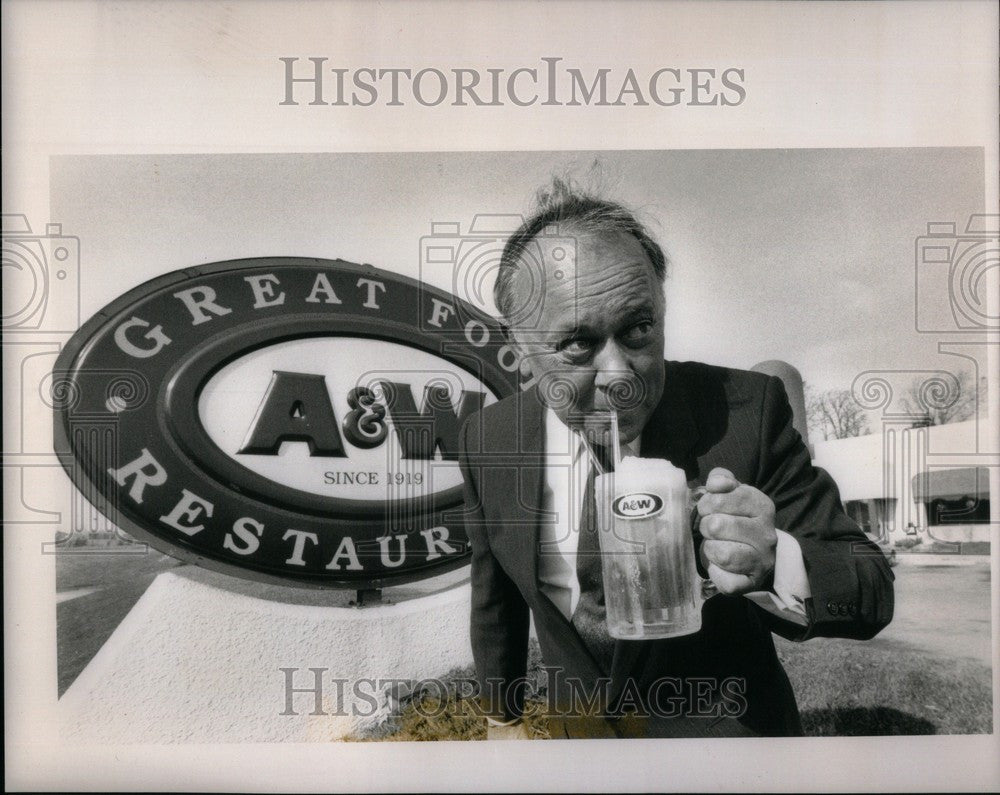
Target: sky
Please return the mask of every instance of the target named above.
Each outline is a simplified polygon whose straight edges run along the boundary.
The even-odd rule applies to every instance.
[[[452,288],[454,271],[421,262],[421,242],[438,222],[454,222],[465,233],[476,214],[523,214],[530,211],[534,192],[554,175],[571,174],[638,210],[671,259],[667,294],[666,357],[748,368],[765,359],[785,359],[816,388],[849,388],[860,372],[871,370],[960,370],[969,361],[938,352],[939,335],[916,332],[914,320],[916,302],[947,302],[947,285],[922,282],[919,296],[915,287],[915,242],[929,222],[954,221],[962,231],[970,214],[984,211],[983,150],[971,148],[924,149],[714,150],[607,152],[514,152],[120,156],[61,156],[51,160],[51,215],[66,234],[80,236],[81,321],[129,288],[167,271],[219,260],[268,255],[312,256],[360,261]],[[488,282],[477,285],[484,307],[492,311]],[[460,279],[459,295],[479,301],[464,289],[473,282]]]

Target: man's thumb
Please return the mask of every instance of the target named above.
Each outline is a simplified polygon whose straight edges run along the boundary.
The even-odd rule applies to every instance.
[[[739,482],[730,470],[720,467],[716,467],[710,472],[706,481],[705,487],[708,492],[715,493],[725,493],[733,490],[739,486]]]

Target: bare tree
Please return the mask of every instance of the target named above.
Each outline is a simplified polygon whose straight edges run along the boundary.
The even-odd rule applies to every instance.
[[[916,378],[910,383],[906,396],[900,401],[904,411],[917,417],[914,425],[941,425],[972,419],[985,405],[985,378],[977,385],[972,374],[966,370],[956,374],[944,372],[931,378],[921,377]]]
[[[834,389],[818,391],[806,386],[807,402],[807,419],[810,430],[815,433],[821,433],[824,440],[848,438],[865,435],[869,432],[868,419],[863,408],[855,399],[851,391],[846,389]]]

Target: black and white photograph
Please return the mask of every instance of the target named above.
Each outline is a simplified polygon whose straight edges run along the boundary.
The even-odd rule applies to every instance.
[[[994,56],[921,51],[940,81],[964,74],[936,127],[919,116],[924,100],[896,94],[911,46],[998,20],[986,3],[932,3],[790,3],[540,4],[54,3],[45,46],[72,45],[63,58],[29,51],[39,6],[5,2],[4,166],[3,311],[7,782],[12,789],[453,790],[476,789],[987,790],[997,786],[997,545],[1000,540],[1000,259]],[[796,110],[791,99],[853,29],[855,14],[867,25],[838,66]],[[40,141],[44,121],[89,101],[102,108]],[[506,55],[476,47],[531,27],[530,46]],[[584,48],[604,34],[612,45],[602,62]],[[49,99],[25,98],[45,68]],[[814,33],[815,52],[776,29]],[[673,21],[693,35],[672,52],[655,43],[680,40]],[[381,24],[346,45],[368,17]],[[876,88],[849,80],[869,69]]]

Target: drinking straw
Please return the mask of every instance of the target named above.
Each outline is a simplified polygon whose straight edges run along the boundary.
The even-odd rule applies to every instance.
[[[601,461],[597,456],[593,449],[591,440],[586,428],[580,430],[580,435],[590,459],[598,474],[602,475],[607,474],[607,472]]]
[[[610,411],[611,448],[613,459],[616,469],[619,466],[622,459],[618,419],[616,411]]]

